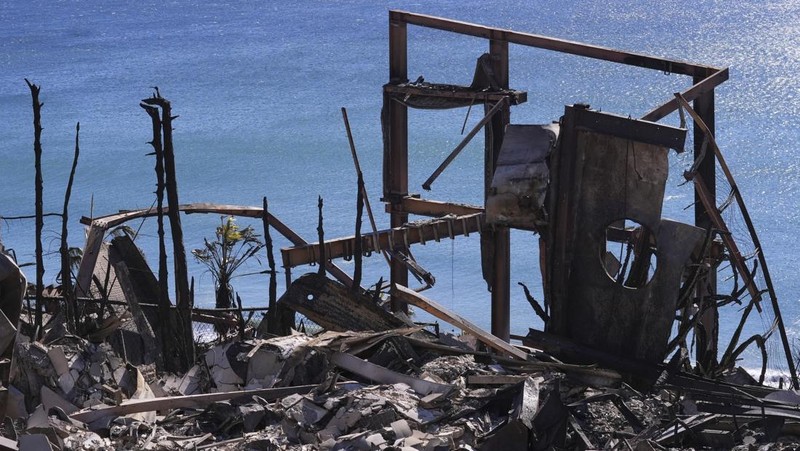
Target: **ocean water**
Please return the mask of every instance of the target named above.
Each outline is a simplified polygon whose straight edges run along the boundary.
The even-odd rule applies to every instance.
[[[255,1],[107,1],[101,2],[5,0],[0,9],[0,216],[32,215],[34,204],[31,100],[24,77],[42,86],[45,212],[60,211],[73,150],[75,122],[81,122],[81,153],[70,211],[70,245],[82,247],[84,234],[77,218],[152,206],[155,179],[149,145],[151,121],[138,104],[156,85],[173,106],[180,201],[257,205],[267,195],[272,212],[309,241],[316,241],[317,195],[325,199],[325,237],[351,235],[354,228],[356,181],[339,108],[347,107],[371,201],[381,227],[389,225],[380,202],[382,149],[380,125],[381,87],[388,79],[388,9],[400,9],[712,65],[730,67],[730,80],[716,90],[717,139],[738,182],[760,234],[790,334],[798,330],[800,290],[796,261],[800,253],[800,167],[796,156],[800,135],[800,1],[754,1],[532,2],[305,1],[294,3]],[[692,83],[689,78],[511,45],[510,74],[512,88],[528,91],[529,103],[512,108],[513,123],[546,123],[559,118],[565,104],[580,102],[617,114],[640,116]],[[437,285],[425,294],[488,329],[490,298],[480,274],[478,238],[474,236],[414,248],[418,262],[437,277]],[[489,48],[484,40],[409,27],[409,78],[468,85],[477,57]],[[410,190],[422,193],[421,184],[459,141],[465,110],[410,112]],[[537,237],[528,232],[512,233],[512,334],[541,326],[515,282],[524,282],[541,298]],[[482,197],[482,140],[479,136],[438,179],[427,198],[480,204]],[[682,172],[691,164],[690,155],[672,155],[665,216],[691,222],[692,190],[680,185]],[[0,238],[22,263],[34,262],[33,220],[0,221]],[[183,217],[187,249],[199,247],[221,219],[212,215],[191,215]],[[267,276],[244,275],[233,282],[247,306],[267,305]],[[45,224],[46,282],[56,276],[59,222],[50,217]],[[213,306],[213,281],[203,267],[192,262],[189,273],[197,279],[197,305]],[[140,230],[139,242],[155,268],[157,255],[154,220],[128,224]],[[384,260],[376,255],[366,262],[365,284],[388,274]],[[259,221],[238,221],[260,230]],[[261,270],[256,261],[242,273]],[[727,328],[736,318],[725,317],[722,325]],[[663,122],[678,125],[675,114]],[[316,268],[295,268],[294,275]],[[290,245],[276,236],[277,247]],[[472,113],[467,127],[480,119]],[[34,280],[32,265],[25,272]]]

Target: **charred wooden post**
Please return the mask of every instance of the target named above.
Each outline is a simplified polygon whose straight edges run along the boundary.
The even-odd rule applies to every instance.
[[[357,181],[357,190],[356,213],[355,231],[354,262],[355,265],[353,279],[353,283],[350,290],[354,292],[359,292],[362,276],[362,237],[361,232],[362,216],[364,205],[364,183],[362,174],[359,170]]]
[[[262,220],[264,232],[264,237],[267,254],[270,277],[268,295],[268,310],[266,315],[267,327],[268,332],[273,333],[276,327],[276,313],[277,293],[276,268],[273,247],[268,218],[268,201],[265,195],[262,200]]]
[[[67,323],[67,329],[71,331],[75,331],[77,321],[74,289],[73,288],[70,258],[68,244],[68,210],[72,187],[77,166],[80,150],[79,141],[80,123],[76,123],[75,147],[73,161],[71,168],[65,193],[62,214],[62,225],[60,245],[61,277],[65,316]]]
[[[497,226],[488,233],[482,233],[481,238],[484,276],[490,287],[492,298],[491,333],[508,342],[510,331],[510,228],[503,226]],[[493,115],[486,130],[484,187],[485,199],[489,196],[493,177],[502,145],[506,126],[510,123],[510,104],[502,101],[503,105],[500,111]],[[509,89],[508,41],[492,39],[489,46],[491,59],[495,80],[502,89]],[[488,104],[484,106],[487,116],[491,109]]]
[[[383,191],[384,201],[390,203],[390,228],[400,227],[408,221],[408,214],[401,209],[402,198],[408,195],[408,109],[404,104],[394,101],[388,93],[384,92],[382,115],[382,121],[384,129],[384,187]],[[408,82],[407,57],[407,25],[405,21],[397,20],[390,14],[389,29],[389,73],[390,85]],[[408,270],[402,261],[396,258],[391,258],[391,284],[408,286]],[[409,307],[393,295],[392,300],[392,310],[407,312]]]
[[[323,200],[321,196],[318,196],[318,227],[317,227],[319,247],[319,263],[318,274],[324,276],[326,273],[326,257],[324,237],[323,216]]]
[[[270,275],[268,309],[266,316],[267,326],[266,331],[271,334],[280,335],[289,335],[294,324],[295,316],[294,311],[277,302],[277,274],[272,237],[270,231],[268,201],[265,196],[263,199],[262,218],[267,255]]]
[[[37,336],[41,333],[42,323],[43,296],[44,282],[44,271],[42,238],[43,222],[43,181],[41,163],[42,152],[41,139],[42,128],[41,123],[41,107],[44,105],[39,100],[40,87],[25,79],[25,81],[31,91],[34,129],[35,183],[35,234],[36,240],[35,251],[36,269],[35,310],[34,329]]]
[[[243,314],[242,305],[242,301],[238,293],[235,293],[236,305],[237,309],[236,312],[239,326],[238,335],[240,340],[245,340],[245,331],[247,325]],[[192,286],[194,280],[192,277]]]
[[[702,363],[705,367],[716,366],[718,353],[719,314],[715,304],[715,299],[717,283],[717,271],[708,271],[698,284],[697,293],[699,303],[705,312],[701,317],[695,335],[697,343],[696,352],[697,361]],[[711,182],[706,185],[709,198],[715,201],[716,197],[715,169],[716,159],[713,151],[704,151],[704,143],[706,136],[700,124],[695,123],[693,128],[694,140],[694,159],[702,158],[698,167],[697,172],[702,179]],[[712,90],[697,97],[694,101],[694,109],[708,128],[709,133],[714,134],[715,128],[715,116],[714,91]],[[713,226],[711,216],[703,204],[700,193],[695,190],[695,226],[710,230]],[[697,74],[692,78],[696,84],[709,74]]]

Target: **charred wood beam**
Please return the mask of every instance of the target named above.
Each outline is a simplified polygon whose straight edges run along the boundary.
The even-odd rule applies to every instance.
[[[155,162],[154,169],[156,176],[156,204],[155,211],[157,219],[157,231],[159,247],[158,278],[158,295],[157,302],[159,311],[157,328],[158,332],[158,337],[164,357],[162,361],[167,369],[174,371],[180,370],[179,366],[181,350],[179,344],[181,338],[175,335],[178,330],[176,313],[170,310],[172,306],[169,298],[168,279],[168,270],[164,223],[164,194],[165,188],[164,155],[162,136],[162,122],[157,107],[141,102],[140,106],[145,110],[151,120],[152,130],[152,139],[149,143],[154,149]],[[87,251],[90,242],[97,245],[98,250],[108,226],[102,227],[103,222],[99,221],[100,227],[96,228],[93,221],[87,241]],[[92,259],[96,261],[97,254],[93,248],[89,250]],[[78,281],[82,283],[83,262],[82,260]],[[91,262],[89,273],[93,272],[95,262]]]
[[[323,214],[323,200],[320,195],[318,198],[318,225],[317,230],[318,234],[319,242],[324,242]],[[325,263],[327,260],[325,254],[325,246],[319,248],[319,269],[318,274],[324,277],[326,273],[325,268]]]
[[[355,238],[353,284],[350,289],[356,293],[360,288],[362,277],[363,256],[361,228],[364,203],[364,183],[362,173],[358,170],[357,185],[356,218],[355,225]]]
[[[668,73],[691,75],[705,74],[712,67],[636,53],[621,51],[609,48],[548,37],[534,34],[518,32],[511,30],[489,27],[472,23],[452,20],[433,16],[418,14],[394,10],[390,10],[389,15],[390,21],[402,24],[409,24],[493,40],[501,41],[549,50],[628,65],[657,70]]]
[[[436,89],[432,89],[405,84],[388,84],[383,87],[385,93],[400,97],[410,96],[415,97],[428,97],[469,100],[474,103],[496,103],[503,99],[507,99],[511,105],[518,105],[527,102],[527,92],[514,90],[490,91],[483,90],[479,91],[466,87],[459,87],[460,89],[448,90]]]
[[[412,244],[424,244],[429,241],[439,241],[443,238],[454,238],[459,235],[465,235],[483,230],[484,224],[484,216],[482,213],[443,218],[405,225],[377,232],[377,244],[375,240],[375,235],[362,237],[362,249],[367,253],[378,252],[384,249],[406,249]],[[304,245],[281,249],[285,266],[293,267],[318,262],[322,247],[318,243]],[[324,251],[327,259],[333,259],[352,256],[355,250],[355,237],[351,236],[324,241]],[[403,266],[404,272],[407,267]]]
[[[449,215],[453,215],[460,216],[481,213],[484,211],[483,207],[470,205],[422,199],[415,197],[407,196],[402,198],[400,202],[396,204],[386,204],[386,211],[391,212],[393,208],[401,212],[422,216],[437,217]]]
[[[432,184],[467,145],[472,139],[485,125],[489,123],[497,112],[507,105],[507,100],[503,98],[492,106],[485,115],[471,130],[467,135],[434,171],[422,185],[423,189],[430,190]]]
[[[341,109],[352,157],[357,175],[357,186],[359,194],[357,200],[357,227],[360,232],[362,208],[358,205],[363,205],[366,209],[370,223],[371,228],[373,233],[377,233],[378,230],[369,198],[363,179],[363,175],[360,164],[348,118],[346,108]],[[352,285],[357,289],[360,285],[360,277],[354,278],[358,280]],[[383,253],[384,257],[391,267],[391,262],[388,253]],[[360,263],[360,255],[357,261],[357,268]]]
[[[289,335],[294,324],[294,312],[284,307],[277,304],[277,273],[274,255],[273,244],[268,216],[268,200],[263,196],[262,219],[270,275],[269,286],[268,310],[266,315],[267,327],[267,332],[279,335]]]
[[[113,406],[99,405],[79,411],[71,415],[72,419],[88,423],[110,416],[114,417],[133,413],[185,408],[202,409],[214,402],[227,401],[237,399],[249,399],[255,396],[268,400],[278,399],[294,394],[304,394],[310,392],[318,386],[313,384],[299,386],[258,389],[239,391],[201,394],[155,398],[127,400],[119,405]]]
[[[691,87],[682,93],[682,97],[688,101],[693,101],[704,95],[713,91],[715,87],[729,79],[729,71],[727,67],[713,72],[705,78],[702,78]],[[678,109],[678,101],[673,98],[644,115],[641,119],[647,121],[656,122],[670,114]]]

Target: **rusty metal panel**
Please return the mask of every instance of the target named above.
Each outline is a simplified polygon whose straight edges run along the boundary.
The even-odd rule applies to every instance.
[[[560,251],[550,253],[548,263],[552,269],[550,280],[561,285],[550,292],[551,320],[548,330],[584,344],[613,353],[655,362],[663,361],[675,310],[683,269],[692,251],[704,237],[704,230],[688,225],[660,219],[668,168],[668,144],[673,142],[674,130],[651,127],[641,121],[629,120],[638,137],[647,136],[646,142],[631,139],[632,135],[624,126],[624,118],[612,117],[613,127],[603,131],[596,118],[603,114],[579,108],[568,108],[562,129],[558,160],[560,178],[552,194],[554,199],[565,200],[561,205],[552,206],[559,218],[551,230],[549,248]],[[619,253],[610,252],[611,245],[619,245]],[[625,227],[630,222],[636,227]]]
[[[547,219],[544,204],[550,178],[547,160],[557,141],[559,128],[556,123],[546,125],[509,125],[506,130],[486,204],[486,215],[487,223],[531,230],[537,230],[547,224]]]

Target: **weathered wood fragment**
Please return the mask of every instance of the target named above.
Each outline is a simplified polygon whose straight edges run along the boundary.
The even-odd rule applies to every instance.
[[[441,384],[417,378],[396,372],[364,360],[347,353],[337,352],[332,355],[331,360],[336,365],[353,373],[382,384],[390,384],[403,383],[409,386],[420,395],[424,396],[433,393],[442,393],[446,394],[453,390],[454,386],[446,384]]]
[[[281,398],[293,394],[306,394],[318,386],[313,384],[300,386],[260,389],[216,393],[163,397],[157,398],[128,400],[117,406],[105,406],[85,409],[69,416],[73,419],[88,423],[107,416],[118,416],[137,413],[182,408],[202,408],[214,402],[231,400],[241,398],[249,398],[253,396],[258,396],[266,400]]]
[[[527,360],[528,354],[514,347],[502,340],[488,333],[464,318],[450,311],[443,306],[403,286],[395,285],[392,293],[402,301],[420,308],[442,320],[454,325],[462,329],[466,332],[474,335],[482,342],[491,348],[505,355],[509,355],[522,360]]]
[[[140,305],[140,298],[137,294],[137,286],[140,286],[134,280],[128,266],[125,261],[121,260],[113,263],[118,282],[124,293],[127,301],[129,310],[135,323],[145,349],[143,355],[144,363],[149,363],[158,362],[157,367],[163,369],[163,356],[160,351],[161,347],[145,314]]]

